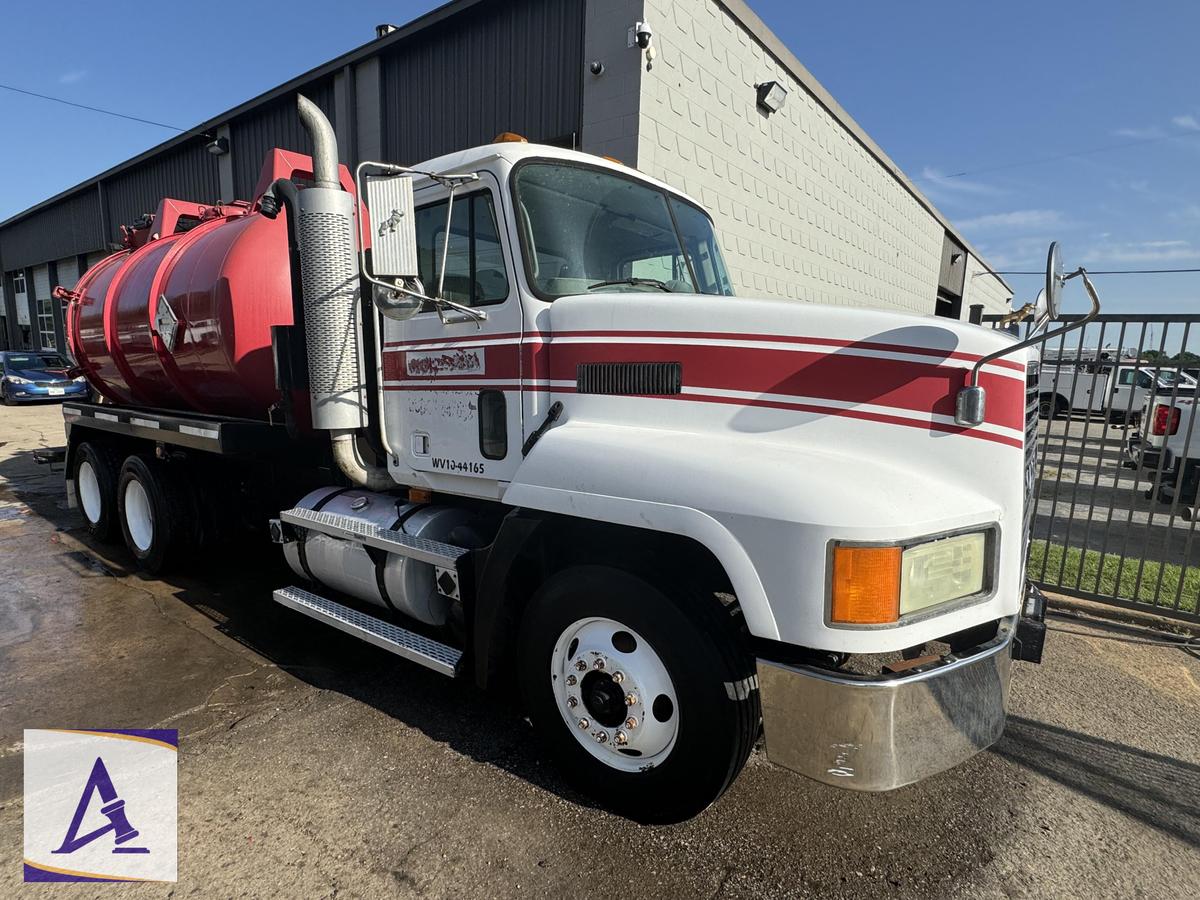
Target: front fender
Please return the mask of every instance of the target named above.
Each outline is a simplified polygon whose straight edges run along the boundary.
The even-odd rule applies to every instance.
[[[649,484],[638,476],[668,468],[671,462],[649,448],[637,428],[598,427],[568,422],[551,430],[536,444],[502,497],[505,504],[585,519],[681,535],[697,541],[714,555],[730,580],[751,634],[776,640],[780,637],[767,595],[750,556],[729,529],[703,510],[666,499],[665,494],[653,499]],[[603,444],[598,442],[601,432],[610,438]],[[623,458],[627,465],[616,464]]]
[[[830,540],[897,541],[978,525],[1009,527],[998,504],[961,479],[935,477],[926,461],[900,453],[880,454],[878,446],[799,447],[758,434],[685,433],[658,428],[576,420],[565,421],[545,434],[519,468],[503,499],[509,505],[682,535],[702,543],[722,565],[738,597],[749,631],[757,637],[831,650],[879,652],[917,644],[1010,612],[1020,602],[999,585],[992,601],[898,627],[869,631],[830,628],[825,621],[825,561]],[[1015,572],[1000,581],[1016,581]]]

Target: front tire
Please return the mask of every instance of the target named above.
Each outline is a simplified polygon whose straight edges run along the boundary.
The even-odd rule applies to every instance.
[[[757,736],[761,716],[752,659],[730,614],[710,595],[681,590],[675,599],[633,574],[602,566],[580,566],[552,575],[536,592],[525,611],[519,633],[518,674],[526,709],[535,728],[569,781],[617,813],[648,823],[674,823],[698,814],[720,796],[740,772]]]

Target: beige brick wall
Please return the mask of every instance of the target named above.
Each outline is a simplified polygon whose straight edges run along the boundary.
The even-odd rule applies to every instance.
[[[889,171],[721,6],[711,0],[645,0],[645,16],[654,28],[657,55],[652,72],[642,73],[636,166],[692,195],[714,214],[737,292],[744,295],[783,296],[806,301],[933,313],[944,227]],[[783,109],[767,118],[756,106],[756,83],[776,79],[789,90]],[[976,279],[975,292],[982,292],[985,279],[1004,289],[991,275]]]
[[[984,314],[1005,314],[1011,310],[1011,293],[1000,280],[991,274],[986,265],[973,254],[968,254],[963,292],[963,314],[964,318],[968,315],[970,306],[974,304],[984,304]]]

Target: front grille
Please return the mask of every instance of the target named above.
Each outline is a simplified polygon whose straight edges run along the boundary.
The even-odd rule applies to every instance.
[[[1035,487],[1037,471],[1039,428],[1039,386],[1040,366],[1036,361],[1027,367],[1024,448],[1024,491],[1023,542],[1023,568],[1027,558],[1029,549],[1036,499]]]
[[[49,387],[66,387],[71,383],[67,381],[35,381],[34,384],[38,387],[48,388]]]

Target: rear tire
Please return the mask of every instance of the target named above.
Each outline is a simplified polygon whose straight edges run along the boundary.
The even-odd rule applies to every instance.
[[[121,469],[116,491],[118,516],[125,544],[141,568],[153,574],[161,574],[177,562],[188,541],[191,530],[189,523],[195,521],[187,491],[176,474],[166,464],[135,454],[127,458]]]
[[[538,589],[525,610],[518,640],[517,668],[525,707],[538,734],[573,785],[618,813],[645,823],[675,823],[697,815],[719,797],[741,771],[757,736],[761,716],[753,661],[727,611],[710,595],[682,592],[676,600],[629,572],[601,566],[578,566],[553,575]]]
[[[1042,395],[1039,401],[1039,405],[1038,409],[1040,418],[1053,420],[1060,418],[1065,411],[1066,405],[1061,397],[1057,397],[1052,395]]]
[[[116,486],[118,474],[118,460],[110,449],[99,443],[83,442],[76,448],[73,475],[78,506],[90,534],[98,542],[111,542],[117,534]]]

